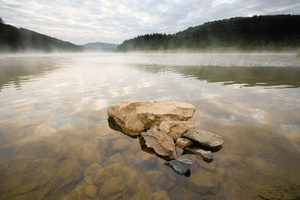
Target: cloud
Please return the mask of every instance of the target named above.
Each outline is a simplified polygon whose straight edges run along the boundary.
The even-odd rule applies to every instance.
[[[25,28],[71,42],[78,44],[98,41],[116,43],[120,43],[127,39],[140,35],[150,33],[175,33],[183,30],[191,26],[196,26],[209,21],[239,16],[247,16],[273,14],[299,14],[300,6],[300,2],[296,0],[275,1],[271,0],[175,0],[171,1],[167,0],[123,1],[95,0],[54,0],[50,1],[46,0],[29,0],[25,1],[13,0],[2,0],[0,3],[0,13],[5,22],[12,25]]]

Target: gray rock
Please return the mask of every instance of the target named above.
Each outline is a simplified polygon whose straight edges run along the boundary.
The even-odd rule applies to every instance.
[[[222,137],[221,136],[211,132],[202,130],[192,129],[193,130],[189,130],[183,134],[183,136],[197,142],[201,145],[208,148],[212,149],[219,148],[223,145],[224,141]]]
[[[185,150],[186,150],[201,156],[204,161],[211,162],[213,159],[213,153],[212,155],[211,151],[207,151],[200,149],[186,147]]]
[[[176,172],[179,174],[184,175],[189,169],[192,164],[192,161],[188,159],[183,159],[177,158],[179,159],[172,160],[165,163],[167,165],[171,167]]]

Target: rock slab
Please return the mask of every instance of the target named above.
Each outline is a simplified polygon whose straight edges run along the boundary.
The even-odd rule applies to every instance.
[[[176,152],[175,145],[172,138],[165,133],[164,131],[160,131],[158,128],[158,126],[153,126],[146,132],[142,132],[141,134],[144,139],[145,139],[147,147],[153,148],[153,149],[158,155],[171,159],[176,159],[178,156]]]
[[[188,159],[183,159],[180,158],[166,162],[166,165],[170,166],[173,170],[179,174],[184,175],[189,169],[192,164],[192,161]]]
[[[194,123],[191,121],[162,121],[159,126],[159,129],[164,131],[168,133],[168,135],[170,135],[175,142],[178,138],[182,137],[183,133],[187,131],[187,130],[194,129],[195,127]]]
[[[184,133],[183,136],[197,142],[201,145],[208,148],[213,149],[219,148],[223,145],[224,141],[222,137],[221,136],[211,132],[202,130],[192,129]]]
[[[119,104],[108,107],[107,112],[108,116],[113,119],[118,126],[119,126],[123,133],[133,137],[138,136],[144,131],[155,125],[159,126],[162,121],[172,122],[177,121],[186,121],[194,115],[195,109],[193,105],[187,103],[177,102],[158,102],[160,101],[147,102],[132,100],[125,100]],[[171,124],[170,130],[173,127],[177,128],[184,131],[185,128],[177,124],[173,126],[175,124]],[[192,124],[186,124],[190,127]]]

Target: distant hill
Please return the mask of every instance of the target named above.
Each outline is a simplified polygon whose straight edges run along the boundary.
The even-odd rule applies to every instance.
[[[78,52],[83,51],[83,47],[51,37],[29,30],[22,28],[17,28],[8,24],[0,23],[0,52],[14,52],[35,51],[50,52],[55,51]]]
[[[83,45],[76,45],[69,42],[64,41],[45,35],[27,29],[21,28],[17,28],[13,26],[6,24],[5,25],[1,19],[0,24],[0,52],[17,52],[34,51],[51,52],[55,51],[70,52],[93,51],[116,51],[118,44],[113,44],[97,42],[95,43],[90,43]]]
[[[84,50],[93,51],[116,51],[118,44],[103,43],[101,42],[97,42],[93,43],[88,43],[84,45],[83,46]]]
[[[116,49],[119,51],[154,50],[191,49],[231,48],[236,49],[254,50],[263,48],[269,50],[278,50],[296,48],[300,48],[300,15],[276,15],[272,16],[238,17],[214,21],[205,23],[201,25],[189,28],[175,34],[161,34],[157,33],[140,36],[125,41]]]

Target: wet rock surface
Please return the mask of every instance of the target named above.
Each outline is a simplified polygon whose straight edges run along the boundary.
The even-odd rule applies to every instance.
[[[166,132],[170,136],[171,136],[174,141],[175,141],[182,136],[182,134],[188,130],[196,128],[193,122],[191,121],[162,121],[159,126],[159,129]]]
[[[195,109],[193,105],[179,102],[144,102],[133,100],[125,100],[119,104],[108,107],[107,113],[109,117],[110,127],[123,133],[131,137],[138,137],[140,145],[142,150],[151,154],[154,153],[166,160],[175,160],[166,163],[170,166],[179,174],[185,174],[192,163],[184,159],[177,159],[182,154],[188,152],[200,155],[204,161],[211,162],[213,158],[212,152],[201,149],[201,147],[216,149],[221,147],[223,143],[222,137],[216,134],[209,132],[195,129],[194,122],[188,120],[193,116]],[[127,141],[117,140],[113,144],[113,150],[121,150],[131,143]]]
[[[157,126],[152,126],[151,129],[146,132],[142,132],[141,134],[143,138],[144,138],[146,142],[146,146],[149,147],[153,148],[153,149],[158,155],[172,159],[176,159],[178,156],[176,152],[175,145],[171,137],[167,135],[164,131],[159,131]]]
[[[214,149],[219,148],[223,145],[224,141],[222,137],[221,136],[211,132],[202,130],[192,129],[193,130],[189,130],[183,134],[183,136],[188,138],[199,143],[201,145],[208,148]]]
[[[194,115],[195,109],[193,105],[187,103],[177,102],[147,102],[132,100],[127,100],[115,105],[111,106],[107,109],[107,113],[110,118],[119,126],[123,133],[133,137],[138,136],[142,132],[149,129],[152,125],[160,125],[162,121],[172,122],[177,125],[171,124],[169,125],[169,129],[175,126],[182,131],[189,128],[185,128],[186,124],[179,125],[179,121],[186,121]],[[187,127],[192,126],[188,122]]]
[[[211,151],[207,151],[202,149],[196,148],[190,148],[188,147],[184,149],[187,151],[189,151],[196,154],[201,156],[203,160],[209,162],[213,161],[213,155]]]
[[[176,141],[176,146],[182,149],[184,149],[184,148],[192,145],[194,143],[192,141],[186,138],[178,138]]]
[[[166,162],[166,165],[170,166],[173,170],[179,174],[183,175],[186,174],[186,173],[189,169],[192,164],[192,161],[189,159],[183,159],[180,158]]]

